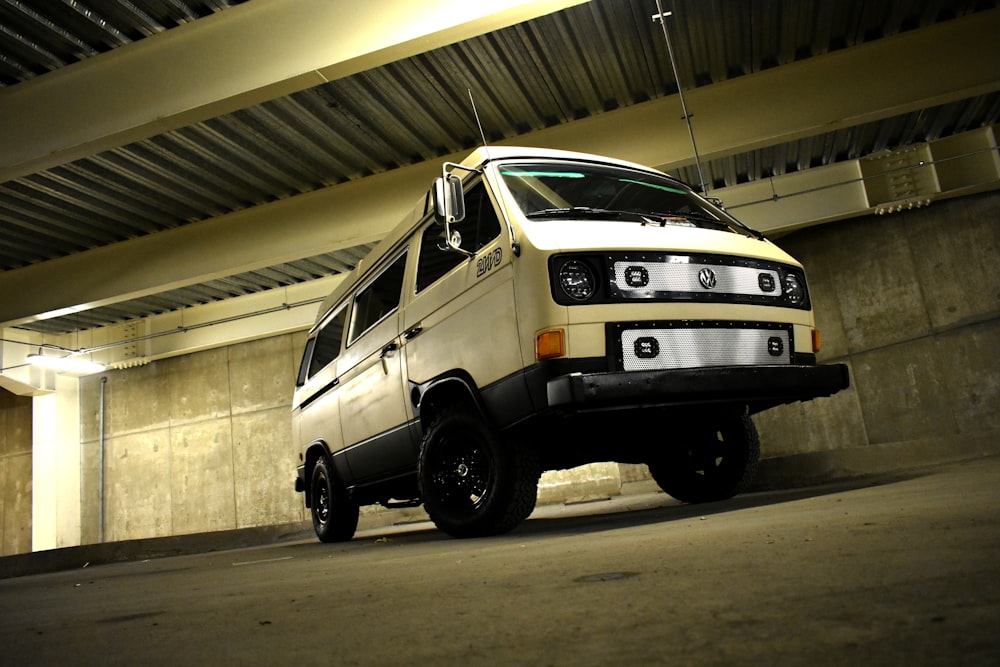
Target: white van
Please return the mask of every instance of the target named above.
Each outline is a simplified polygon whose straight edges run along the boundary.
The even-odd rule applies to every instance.
[[[481,147],[460,164],[449,163],[412,213],[347,277],[322,305],[305,347],[293,403],[294,438],[302,446],[296,481],[321,541],[350,540],[356,529],[360,504],[423,505],[438,528],[458,538],[509,532],[533,511],[540,472],[600,461],[643,462],[663,491],[687,503],[729,498],[744,488],[756,470],[761,447],[750,415],[777,405],[832,394],[849,386],[846,365],[816,365],[818,338],[803,268],[793,258],[676,179],[643,166],[594,155],[531,148]]]

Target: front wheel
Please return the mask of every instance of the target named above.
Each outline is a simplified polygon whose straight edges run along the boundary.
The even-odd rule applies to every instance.
[[[698,503],[728,499],[744,490],[754,478],[760,456],[760,445],[758,433],[750,417],[746,414],[722,418],[716,426],[692,429],[682,442],[670,445],[669,449],[648,462],[651,475],[664,492],[683,502]]]
[[[453,537],[475,537],[500,534],[510,531],[530,515],[535,506],[539,468],[533,450],[504,440],[477,415],[463,409],[449,408],[435,418],[422,440],[418,466],[418,476],[425,509],[436,526]]]
[[[322,455],[316,462],[313,468],[310,487],[311,509],[313,527],[319,540],[327,543],[351,540],[356,530],[359,518],[359,506],[351,500],[336,480],[331,462],[327,455]]]

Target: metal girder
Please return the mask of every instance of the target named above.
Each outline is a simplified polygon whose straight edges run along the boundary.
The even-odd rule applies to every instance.
[[[1000,90],[1000,9],[980,13],[835,52],[687,91],[685,96],[701,157],[707,160],[774,145]],[[667,169],[693,163],[694,157],[678,95],[549,128],[517,140],[558,148],[567,148],[609,155]]]
[[[0,91],[0,183],[194,123],[572,6],[588,0],[421,0],[367,0],[363,2],[331,2],[327,0],[272,0],[246,3]]]
[[[373,240],[383,235],[408,212],[416,196],[424,191],[443,161],[465,157],[456,155],[375,176],[184,227],[0,274],[0,327],[111,303]],[[1000,10],[993,10],[751,75],[690,91],[687,95],[703,157],[714,158],[977,95],[1000,89]],[[668,168],[689,163],[694,159],[676,95],[524,135],[509,142],[598,153]]]
[[[440,170],[440,164],[427,163],[410,168],[396,170],[201,222],[0,273],[0,292],[6,296],[0,303],[0,326],[7,326],[76,312],[348,247],[379,240],[401,221]],[[464,154],[442,159],[460,159]]]

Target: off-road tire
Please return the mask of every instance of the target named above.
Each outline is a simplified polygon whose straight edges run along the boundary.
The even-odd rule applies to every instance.
[[[712,427],[690,429],[681,442],[667,444],[667,449],[647,462],[652,477],[664,492],[683,502],[700,503],[728,499],[744,490],[755,476],[760,456],[760,442],[756,428],[748,414],[725,417]]]
[[[312,470],[310,485],[311,511],[313,527],[319,540],[326,543],[347,541],[351,540],[357,528],[359,516],[359,506],[350,499],[337,480],[331,463],[327,455],[323,455],[316,462]]]
[[[438,528],[449,535],[460,538],[496,535],[510,531],[530,515],[535,506],[539,473],[537,457],[532,449],[505,440],[477,414],[461,407],[451,407],[442,411],[433,421],[422,439],[418,465],[418,479],[425,510]]]

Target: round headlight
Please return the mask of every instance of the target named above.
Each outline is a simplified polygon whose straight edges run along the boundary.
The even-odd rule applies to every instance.
[[[583,301],[592,297],[595,291],[596,283],[593,272],[586,263],[576,260],[570,260],[562,265],[558,274],[559,284],[564,293],[572,299],[579,301]]]
[[[799,305],[804,303],[806,293],[803,281],[796,274],[788,273],[784,279],[784,295],[789,302],[794,305]]]

